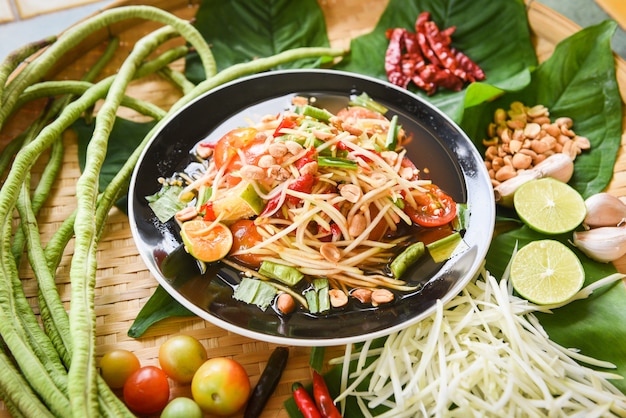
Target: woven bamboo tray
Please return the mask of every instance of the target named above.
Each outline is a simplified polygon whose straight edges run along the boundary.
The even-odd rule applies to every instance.
[[[158,347],[170,336],[183,333],[196,337],[206,346],[209,356],[231,356],[243,364],[254,385],[275,345],[250,339],[228,332],[197,318],[171,318],[155,325],[140,339],[129,338],[126,333],[140,309],[153,292],[157,285],[138,254],[131,235],[127,216],[113,208],[99,248],[96,298],[98,358],[112,348],[123,348],[135,352],[144,365],[158,365]],[[159,25],[138,21],[133,25],[114,25],[90,37],[55,69],[55,78],[77,78],[94,63],[103,50],[107,39],[112,32],[121,38],[121,46],[114,59],[105,70],[106,75],[113,73],[127,55],[135,41]],[[370,32],[388,2],[380,0],[318,0],[325,14],[330,39],[333,46],[347,48],[351,38]],[[76,138],[68,131],[64,139],[66,150],[63,168],[50,199],[41,211],[40,227],[44,243],[75,207],[75,183],[80,174],[78,166]],[[528,13],[537,53],[541,61],[545,60],[559,41],[581,28],[546,7],[531,0],[528,4]],[[282,404],[289,397],[292,383],[296,381],[306,382],[310,381],[309,360],[310,349],[305,347],[291,347],[288,365],[279,385],[267,406],[262,417],[287,417]],[[167,108],[179,98],[179,93],[168,84],[157,77],[151,77],[131,85],[129,94]],[[192,19],[198,7],[198,1],[180,0],[153,0],[144,2],[120,1],[110,7],[135,4],[150,4],[166,10],[186,19]],[[622,144],[608,191],[618,196],[626,196],[626,135],[622,135]],[[31,122],[37,105],[21,110],[0,136],[0,146]],[[69,268],[72,249],[71,243],[63,259],[57,279],[62,298],[69,310]],[[26,292],[36,306],[36,282],[27,267],[21,267]],[[617,77],[622,98],[626,98],[626,62],[616,56]],[[190,395],[188,387],[175,385],[172,396]],[[331,347],[327,349],[327,357],[342,353],[344,347]],[[626,256],[616,263],[620,271],[626,272]],[[139,116],[127,111],[122,116],[138,120]],[[174,64],[175,69],[181,70],[184,64],[182,60]],[[6,411],[0,408],[0,417],[8,416]]]

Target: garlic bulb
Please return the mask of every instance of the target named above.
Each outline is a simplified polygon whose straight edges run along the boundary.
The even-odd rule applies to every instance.
[[[587,227],[592,228],[607,226],[618,226],[626,220],[626,203],[614,196],[606,192],[602,192],[591,196],[584,201],[587,209],[587,214],[583,222]]]
[[[503,182],[494,188],[494,192],[495,202],[503,206],[513,207],[513,197],[516,190],[523,184],[531,180],[546,177],[551,177],[566,183],[571,179],[574,169],[574,164],[570,157],[561,153],[557,153],[550,156],[533,168],[519,171],[517,176]]]
[[[600,262],[608,262],[616,260],[626,254],[626,226],[601,227],[589,230],[573,232],[573,244],[590,258]]]

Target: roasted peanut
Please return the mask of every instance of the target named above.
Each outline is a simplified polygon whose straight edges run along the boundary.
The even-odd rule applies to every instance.
[[[286,143],[282,142],[274,142],[269,145],[268,149],[269,155],[270,155],[275,158],[281,158],[285,156],[288,152],[288,149]]]
[[[329,290],[329,294],[330,302],[331,306],[337,308],[345,306],[348,302],[348,298],[347,296],[342,290],[338,289],[331,289]]]
[[[195,206],[189,206],[179,211],[175,214],[175,218],[179,221],[184,222],[195,218],[198,214],[198,212]]]
[[[356,203],[362,196],[362,191],[360,187],[354,184],[345,184],[340,186],[339,191],[342,197],[344,197],[348,202],[352,203]]]
[[[386,289],[376,289],[372,291],[371,297],[371,301],[372,305],[377,306],[383,304],[392,302],[394,299],[394,294],[390,290]]]
[[[253,165],[248,164],[241,167],[239,171],[242,178],[246,180],[261,180],[265,178],[266,174],[264,169],[260,167]]]
[[[494,186],[508,179],[516,176],[518,171],[530,169],[555,153],[564,153],[573,160],[584,150],[590,149],[591,144],[587,138],[577,136],[573,130],[573,120],[568,117],[559,117],[552,123],[549,118],[550,112],[546,107],[540,104],[529,107],[518,101],[514,101],[510,106],[509,110],[499,109],[495,111],[493,121],[487,128],[488,139],[482,140],[485,147],[485,165]]]
[[[370,303],[371,301],[372,291],[371,289],[361,288],[356,288],[351,291],[350,295],[358,300],[362,303]]]
[[[328,261],[333,262],[338,262],[341,258],[341,251],[334,244],[330,243],[323,243],[320,247],[320,254]]]
[[[348,231],[351,237],[356,237],[360,235],[365,230],[367,226],[367,222],[365,217],[363,214],[357,213],[352,218],[349,223]]]
[[[268,168],[277,164],[274,158],[274,157],[268,154],[269,155],[262,155],[259,159],[257,163],[258,166],[262,168]]]
[[[276,308],[284,314],[288,314],[294,311],[296,306],[294,299],[290,294],[286,293],[280,293],[276,301]]]

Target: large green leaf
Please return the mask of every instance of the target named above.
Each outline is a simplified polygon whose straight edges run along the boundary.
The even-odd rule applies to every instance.
[[[108,144],[107,154],[100,173],[99,182],[99,191],[103,192],[106,187],[126,162],[130,156],[136,149],[148,133],[155,126],[155,121],[140,123],[117,117],[114,124]],[[84,169],[87,148],[95,127],[95,118],[88,123],[84,118],[80,118],[70,127],[76,132],[78,139],[78,154],[79,164],[81,171]],[[122,211],[127,212],[127,199],[125,195],[116,202],[116,206]]]
[[[315,0],[300,0],[296,2],[288,0],[204,0],[197,12],[195,25],[210,44],[219,70],[226,68],[238,63],[250,61],[255,58],[268,56],[297,47],[329,46],[325,21],[321,9]],[[196,82],[203,80],[205,75],[198,58],[193,54],[187,60],[186,71],[189,79]],[[285,64],[282,68],[298,68],[319,66],[318,61],[308,59]]]
[[[552,314],[537,314],[542,325],[553,340],[565,347],[579,349],[583,354],[594,358],[611,362],[617,366],[617,373],[626,378],[626,344],[623,344],[623,339],[626,334],[626,287],[620,283],[615,285],[599,289],[587,299],[576,301],[554,310]],[[492,242],[487,258],[487,269],[496,277],[502,277],[516,245],[520,248],[532,241],[547,237],[531,230],[527,227],[522,227],[498,235]],[[598,263],[588,258],[574,247],[573,249],[583,264],[585,272],[585,286],[616,272],[615,267],[609,263]],[[626,380],[614,380],[614,384],[626,393]],[[571,237],[569,233],[555,238],[566,244]]]
[[[349,57],[336,67],[343,70],[361,73],[385,80],[384,60],[388,42],[385,33],[388,28],[402,27],[413,31],[417,16],[424,11],[430,12],[432,18],[442,30],[455,25],[456,29],[452,37],[452,45],[462,51],[480,65],[487,77],[484,83],[476,83],[460,92],[453,92],[441,90],[432,96],[426,96],[423,92],[410,89],[433,103],[456,121],[460,121],[464,107],[484,102],[500,94],[503,90],[510,91],[518,90],[526,86],[530,80],[529,70],[537,65],[537,59],[532,45],[524,2],[520,0],[483,1],[469,0],[391,0],[372,32],[352,40]]]
[[[509,108],[511,102],[518,100],[528,105],[542,104],[549,108],[552,118],[567,116],[574,120],[574,131],[579,135],[589,138],[592,151],[583,153],[575,161],[575,172],[570,184],[586,197],[604,190],[612,177],[617,151],[621,143],[622,125],[622,103],[617,84],[614,59],[610,43],[610,39],[616,28],[616,22],[606,21],[600,24],[581,30],[558,44],[552,56],[533,72],[531,84],[520,92],[507,93],[495,101],[467,109],[461,125],[474,142],[479,150],[484,151],[481,141],[486,135],[486,130],[496,108]]]

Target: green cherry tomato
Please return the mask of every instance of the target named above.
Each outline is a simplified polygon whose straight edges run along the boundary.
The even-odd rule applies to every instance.
[[[108,386],[114,389],[118,389],[123,387],[126,380],[131,374],[140,368],[140,362],[135,354],[127,350],[119,349],[115,349],[105,354],[102,358],[100,362],[101,375]]]
[[[219,416],[230,416],[239,411],[246,403],[251,392],[251,387],[248,375],[242,365],[235,360],[223,357],[216,357],[208,360],[198,369],[193,378],[191,385],[192,396],[204,412]]]
[[[168,377],[160,368],[153,366],[144,366],[139,369],[129,376],[124,385],[123,392],[123,399],[127,406],[134,412],[138,414],[155,414],[161,412],[168,403],[170,391]]]
[[[206,361],[207,357],[206,349],[198,340],[191,336],[185,335],[177,335],[169,339],[159,347],[159,362],[162,369],[170,378],[179,383],[190,383],[195,373],[202,364]]]
[[[162,412],[159,418],[203,418],[203,413],[199,405],[192,399],[185,397],[179,397],[170,401]]]

